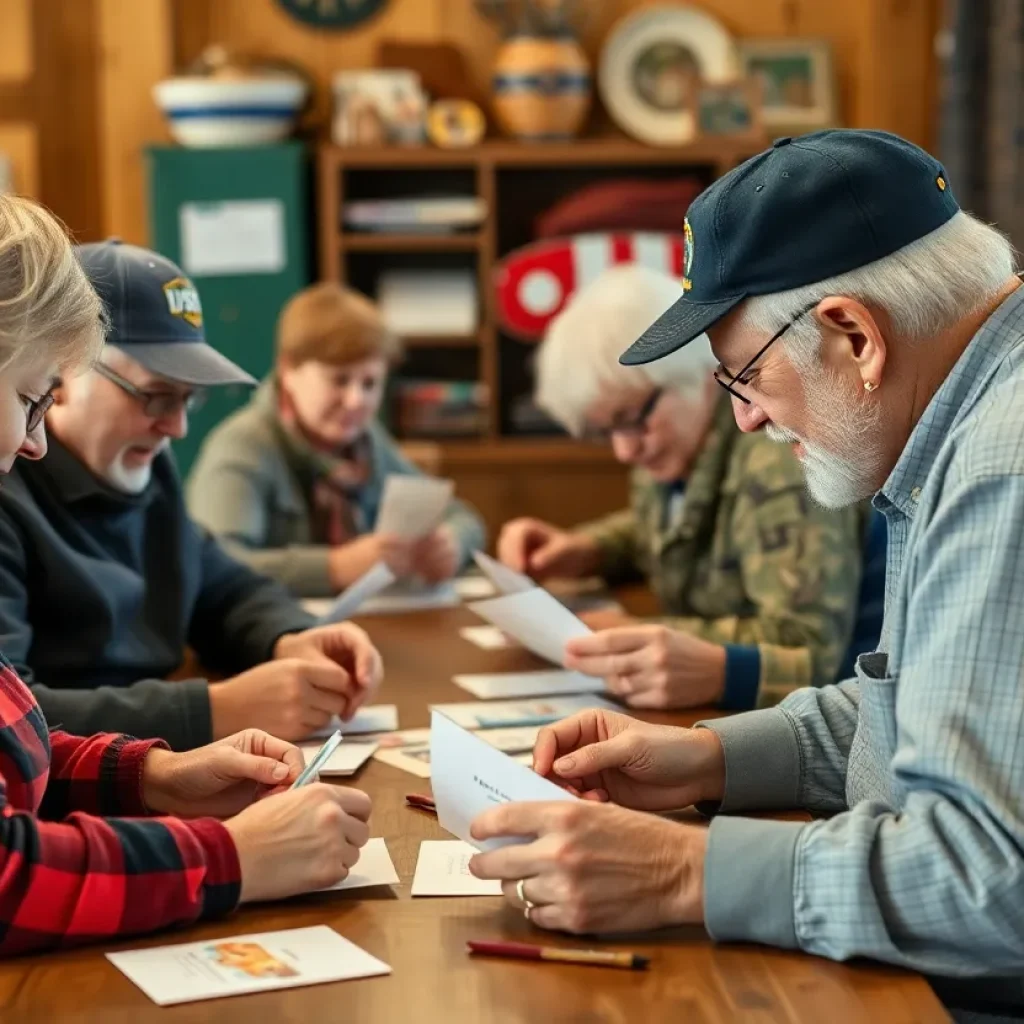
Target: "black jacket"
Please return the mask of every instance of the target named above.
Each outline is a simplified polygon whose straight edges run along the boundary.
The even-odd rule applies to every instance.
[[[313,626],[313,621],[280,586],[237,563],[187,516],[174,460],[165,453],[156,458],[151,484],[138,496],[121,495],[101,482],[66,448],[51,437],[49,454],[39,462],[20,460],[0,490],[0,648],[34,690],[50,726],[85,735],[105,731],[164,738],[175,749],[186,749],[212,741],[207,680],[164,681],[182,662],[186,645],[193,647],[205,667],[229,675],[268,660],[279,636]]]

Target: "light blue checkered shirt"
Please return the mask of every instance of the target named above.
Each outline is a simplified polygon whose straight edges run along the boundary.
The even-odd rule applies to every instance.
[[[718,816],[711,825],[705,871],[705,913],[709,931],[715,938],[763,941],[840,959],[864,955],[945,977],[1024,976],[1024,288],[1019,288],[985,322],[934,396],[875,503],[889,523],[885,618],[880,652],[860,657],[856,678],[833,687],[797,691],[776,708],[706,723],[723,739],[728,773],[724,811],[800,806],[835,816],[807,824]]]

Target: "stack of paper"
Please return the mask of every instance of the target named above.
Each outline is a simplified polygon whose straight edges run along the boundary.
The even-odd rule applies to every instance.
[[[419,778],[429,778],[431,774],[430,755],[430,729],[416,729],[393,734],[383,738],[374,756],[375,760],[403,770]],[[532,753],[540,726],[525,726],[519,727],[486,729],[479,733],[481,739],[495,748],[503,751],[520,763],[528,765],[532,763]]]
[[[516,698],[533,696],[605,692],[605,685],[603,680],[576,672],[564,670],[542,670],[530,672],[489,674],[462,674],[452,677],[455,684],[483,700],[498,698]]]
[[[158,1005],[171,1005],[185,1002],[390,974],[391,968],[327,927],[320,926],[246,935],[106,954],[107,959]]]
[[[438,710],[465,729],[488,729],[497,727],[526,726],[540,726],[552,723],[589,708],[599,708],[607,710],[622,710],[597,695],[577,695],[541,700],[451,703],[442,703],[431,705],[431,710]]]

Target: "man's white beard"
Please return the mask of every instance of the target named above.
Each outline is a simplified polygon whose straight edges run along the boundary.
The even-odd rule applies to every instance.
[[[116,490],[129,494],[139,494],[146,489],[152,477],[153,462],[158,454],[169,445],[166,441],[159,444],[151,461],[145,464],[133,467],[126,466],[123,460],[126,453],[132,446],[126,446],[109,467],[107,473],[107,482]]]
[[[880,444],[880,415],[877,404],[855,410],[851,408],[848,389],[843,387],[839,378],[824,370],[817,370],[808,375],[804,382],[815,441],[810,441],[787,429],[770,424],[764,429],[771,440],[784,443],[800,443],[803,449],[802,463],[811,497],[826,509],[838,509],[854,504],[868,497],[875,491],[883,455]]]

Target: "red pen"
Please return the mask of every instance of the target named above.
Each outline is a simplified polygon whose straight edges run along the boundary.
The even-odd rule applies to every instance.
[[[436,806],[434,800],[431,796],[419,794],[407,794],[406,801],[408,805],[427,812],[436,814]]]
[[[623,968],[637,970],[646,969],[650,962],[649,958],[635,953],[598,950],[586,950],[545,947],[512,942],[467,941],[467,947],[471,953],[507,958],[548,961]]]

